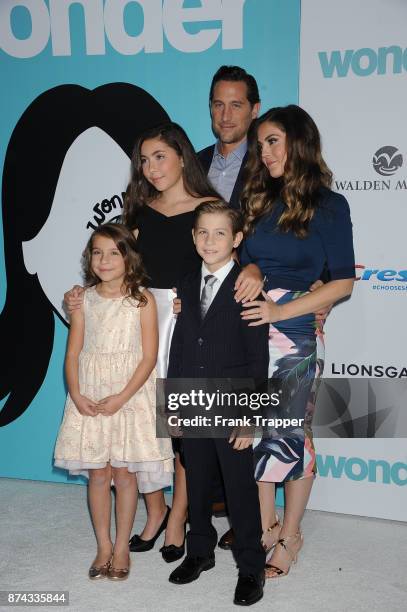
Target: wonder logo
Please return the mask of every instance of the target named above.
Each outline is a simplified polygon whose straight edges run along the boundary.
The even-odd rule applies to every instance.
[[[379,149],[373,156],[373,166],[376,172],[383,176],[388,176],[392,175],[402,166],[403,162],[403,157],[396,147],[390,146],[384,146]]]
[[[342,77],[347,77],[350,70],[356,77],[365,77],[374,74],[383,75],[388,73],[399,74],[407,70],[407,48],[403,50],[400,46],[394,45],[387,47],[382,47],[375,49],[365,47],[357,50],[349,49],[344,51],[336,50],[330,52],[322,51],[318,53],[321,68],[324,78]]]
[[[71,5],[80,5],[82,9],[86,48],[86,55],[106,55],[106,40],[115,51],[123,55],[135,55],[142,51],[146,53],[163,53],[165,38],[173,48],[185,53],[203,52],[213,46],[221,35],[221,49],[239,49],[243,47],[243,11],[245,0],[201,0],[197,7],[184,7],[184,0],[49,0],[48,4],[43,0],[0,0],[0,47],[5,53],[18,58],[30,58],[42,53],[51,39],[52,56],[72,56],[71,41],[71,32],[76,27],[71,22]],[[28,16],[30,24],[28,31],[19,32],[22,22],[26,21]]]
[[[317,465],[319,476],[324,477],[329,477],[337,479],[344,477],[354,481],[360,481],[367,480],[368,482],[386,484],[394,484],[398,486],[403,486],[407,484],[407,464],[402,462],[389,463],[388,461],[381,459],[375,460],[371,459],[367,460],[357,457],[336,457],[332,455],[317,455]]]

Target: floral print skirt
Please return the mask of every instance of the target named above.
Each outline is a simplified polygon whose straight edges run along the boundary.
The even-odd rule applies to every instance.
[[[269,326],[269,393],[278,393],[280,403],[276,406],[269,406],[263,411],[264,423],[261,434],[254,442],[255,476],[257,481],[274,482],[284,482],[312,476],[316,473],[316,460],[311,428],[317,392],[324,365],[324,345],[322,329],[315,324],[314,314],[298,317]],[[296,292],[283,289],[273,289],[267,293],[276,303],[282,304],[304,295],[304,292]],[[285,426],[273,426],[277,419],[285,419]],[[287,424],[288,419],[294,423]]]

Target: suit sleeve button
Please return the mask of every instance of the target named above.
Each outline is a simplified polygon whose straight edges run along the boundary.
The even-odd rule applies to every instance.
[[[202,346],[204,342],[203,338],[199,337],[201,338],[198,338],[197,343],[198,341],[199,346]]]

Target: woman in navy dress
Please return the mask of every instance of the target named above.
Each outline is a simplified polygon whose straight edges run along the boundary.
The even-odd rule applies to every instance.
[[[270,410],[265,416],[297,419],[299,424],[284,428],[264,427],[262,438],[255,447],[255,474],[258,481],[263,525],[271,525],[263,535],[263,542],[273,552],[266,566],[266,576],[274,578],[286,574],[301,548],[303,539],[300,529],[300,522],[308,500],[316,471],[315,455],[311,427],[318,377],[322,375],[323,361],[317,353],[318,332],[313,313],[351,295],[354,279],[354,259],[351,222],[349,207],[344,197],[331,191],[332,174],[322,158],[319,133],[312,118],[297,105],[270,109],[252,124],[249,136],[248,174],[242,200],[246,215],[247,236],[241,254],[242,264],[256,263],[265,275],[264,301],[247,302],[243,316],[252,325],[269,324],[269,377],[272,385],[281,390],[279,406]],[[285,511],[282,526],[275,512],[275,482],[285,483]],[[319,278],[324,269],[328,270],[330,281],[310,293],[308,289],[315,278]]]

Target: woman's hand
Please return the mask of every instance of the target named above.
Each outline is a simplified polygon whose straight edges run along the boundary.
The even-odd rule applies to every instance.
[[[177,315],[178,314],[181,312],[181,299],[176,296],[173,300],[173,314]],[[175,294],[177,293],[177,289],[176,288],[172,288],[172,290]]]
[[[333,307],[333,304],[326,307],[315,312],[315,319],[316,323],[322,331],[322,329],[324,324],[329,314]],[[325,284],[321,280],[317,280],[309,288],[310,292],[312,292]]]
[[[104,416],[111,416],[115,414],[122,406],[124,402],[118,394],[108,396],[99,401],[97,407],[98,412]]]
[[[256,326],[268,323],[273,323],[281,320],[281,306],[277,305],[263,290],[262,293],[265,301],[258,300],[247,302],[243,304],[245,310],[241,312],[241,315],[244,320],[255,320],[249,324],[249,326]]]
[[[95,417],[98,413],[97,407],[98,407],[97,403],[83,395],[79,395],[72,399],[77,409],[81,415],[86,416],[90,416]]]
[[[259,296],[263,288],[263,276],[259,268],[256,264],[248,264],[241,272],[238,277],[235,284],[235,298],[236,302],[241,302],[243,303],[254,300]]]
[[[83,303],[83,299],[84,288],[76,284],[73,288],[64,294],[64,303],[66,310],[69,315],[73,311],[80,308]]]

